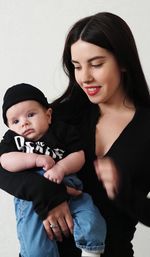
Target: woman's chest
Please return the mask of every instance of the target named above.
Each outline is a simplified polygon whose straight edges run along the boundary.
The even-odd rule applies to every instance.
[[[95,152],[97,156],[104,156],[110,149],[113,145],[121,136],[121,135],[133,118],[134,112],[132,113],[127,114],[129,115],[105,115],[103,118],[102,116],[96,126],[95,135]]]

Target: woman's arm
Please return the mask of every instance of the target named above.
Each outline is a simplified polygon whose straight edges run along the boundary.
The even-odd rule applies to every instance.
[[[66,192],[66,188],[62,185],[58,185],[49,181],[43,177],[32,171],[28,171],[17,173],[12,173],[5,170],[0,166],[0,187],[7,192],[19,198],[31,201],[33,202],[33,207],[41,219],[44,219],[43,224],[50,239],[57,238],[58,241],[62,241],[62,232],[65,236],[72,232],[73,226],[73,222],[72,218],[67,202],[68,196]],[[58,224],[58,229],[53,230],[50,228],[50,224],[54,224]],[[40,158],[37,161],[40,167],[41,163],[41,159],[42,155],[39,155]],[[30,169],[34,163],[32,157],[32,165],[29,165]],[[9,162],[13,165],[14,160],[12,158],[12,162]],[[20,161],[23,161],[22,157]]]
[[[108,197],[113,200],[116,205],[121,209],[125,211],[128,215],[145,225],[150,227],[150,200],[145,192],[142,191],[133,181],[132,174],[127,173],[129,172],[120,173],[114,162],[111,158],[106,157],[101,159],[99,157],[95,162],[95,167],[97,175],[99,180],[101,180],[106,190]],[[142,175],[141,177],[141,182],[142,180]]]
[[[128,192],[125,191],[127,190],[122,190],[117,195],[115,199],[115,203],[118,204],[116,205],[126,211],[131,217],[137,219],[138,222],[140,222],[146,226],[150,227],[150,200],[147,195],[140,191],[140,189],[136,187],[132,186],[132,189],[128,190]]]
[[[4,169],[0,166],[0,188],[5,191],[12,195],[13,195],[21,199],[27,200],[33,202],[33,207],[42,220],[46,218],[49,211],[61,203],[67,200],[68,198],[68,194],[67,194],[65,186],[63,184],[59,184],[59,185],[48,180],[42,176],[32,171],[27,171],[23,172],[15,173],[10,172]]]

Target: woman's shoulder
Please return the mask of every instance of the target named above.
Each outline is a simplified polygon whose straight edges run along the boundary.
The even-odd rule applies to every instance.
[[[143,133],[143,136],[150,135],[149,130],[150,132],[150,108],[140,107],[136,110],[135,116],[132,123],[134,129],[136,129],[137,133],[139,130],[139,133]]]
[[[69,100],[62,103],[61,103],[53,109],[53,120],[61,121],[69,123],[74,125],[78,125],[84,118],[86,116],[91,113],[92,109],[93,109],[91,104],[85,104],[81,105],[78,101],[78,98],[76,103],[75,101],[74,103],[70,101]]]
[[[141,119],[142,122],[142,120],[145,121],[147,123],[149,123],[150,121],[150,108],[146,107],[138,107],[136,112],[136,116],[140,119]]]

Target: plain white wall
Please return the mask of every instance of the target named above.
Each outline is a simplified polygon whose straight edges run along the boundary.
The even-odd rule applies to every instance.
[[[67,85],[66,79],[61,68],[61,56],[66,34],[70,26],[77,20],[85,16],[93,14],[100,11],[108,11],[116,13],[126,20],[132,30],[136,40],[139,53],[143,67],[147,80],[150,86],[150,74],[149,70],[150,64],[149,52],[150,40],[150,18],[149,14],[150,8],[150,2],[146,0],[76,0],[72,1],[68,0],[0,0],[0,88],[1,88],[0,103],[1,107],[3,94],[8,87],[14,84],[22,82],[28,82],[40,88],[47,95],[49,100],[52,100],[62,93]],[[13,202],[13,197],[0,190],[0,257],[14,257],[18,256],[19,247],[16,235],[15,220]],[[138,224],[134,240],[135,257],[148,257],[150,250],[150,229]],[[1,123],[0,136],[2,136],[6,129],[1,118]]]

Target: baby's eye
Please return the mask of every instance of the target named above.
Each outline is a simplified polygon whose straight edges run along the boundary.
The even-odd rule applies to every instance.
[[[13,124],[18,124],[19,123],[19,119],[18,121],[17,119],[13,121]]]
[[[36,114],[32,112],[33,113],[30,113],[29,112],[28,117],[32,117]]]

